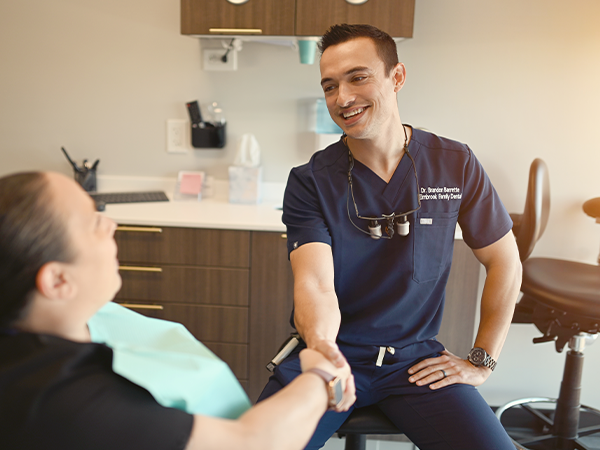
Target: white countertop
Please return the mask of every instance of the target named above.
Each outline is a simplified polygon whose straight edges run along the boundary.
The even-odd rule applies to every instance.
[[[171,201],[165,202],[132,203],[122,204],[107,204],[103,213],[120,224],[221,229],[286,232],[286,228],[281,220],[282,213],[281,209],[284,187],[284,183],[263,183],[263,200],[257,205],[230,204],[228,200],[227,181],[215,180],[213,189],[215,194],[209,198],[204,198],[200,201],[174,201],[173,196],[176,180],[167,178],[156,178],[102,176],[98,178],[98,192],[128,192],[149,190],[163,190]]]
[[[244,205],[236,205],[212,199],[207,199],[197,203],[185,202],[167,202],[124,204],[108,204],[104,213],[120,224],[201,228],[285,232],[286,228],[281,221],[282,211],[276,209],[276,204]]]

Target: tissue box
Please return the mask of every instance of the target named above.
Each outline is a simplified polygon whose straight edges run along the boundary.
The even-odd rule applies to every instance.
[[[252,204],[258,204],[261,200],[262,167],[229,166],[229,203]]]

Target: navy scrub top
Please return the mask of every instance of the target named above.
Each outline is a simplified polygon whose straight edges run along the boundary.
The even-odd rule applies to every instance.
[[[392,239],[375,240],[355,228],[348,218],[348,149],[341,140],[314,155],[307,164],[292,169],[284,195],[283,220],[287,228],[288,252],[308,242],[322,242],[332,246],[334,266],[334,282],[342,319],[337,342],[353,345],[391,346],[398,348],[435,338],[438,334],[442,318],[445,289],[451,266],[456,222],[460,224],[465,242],[474,250],[492,244],[511,230],[512,222],[483,168],[467,145],[414,128],[408,150],[415,160],[419,186],[418,192],[410,157],[403,157],[388,184],[363,164],[355,160],[352,172],[354,196],[360,215],[378,217],[385,214],[406,212],[418,207],[417,195],[421,196],[421,210],[409,215],[410,233],[406,236],[395,235]],[[368,232],[368,221],[357,218],[351,198],[349,208],[353,222]]]

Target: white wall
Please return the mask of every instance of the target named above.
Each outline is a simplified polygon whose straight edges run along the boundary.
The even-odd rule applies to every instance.
[[[551,176],[552,210],[546,233],[534,250],[534,256],[546,256],[595,262],[600,245],[600,226],[582,212],[581,205],[587,199],[600,196],[600,153],[596,139],[597,125],[600,121],[600,30],[597,24],[600,17],[600,3],[592,1],[529,1],[483,2],[467,0],[448,2],[421,1],[417,2],[414,38],[398,45],[401,58],[407,65],[408,80],[398,99],[402,117],[406,122],[424,126],[439,133],[468,143],[482,162],[510,212],[519,212],[523,208],[529,163],[538,156],[547,162]],[[557,354],[551,343],[532,345],[532,338],[541,335],[532,325],[512,325],[496,373],[479,389],[492,405],[523,396],[557,396],[565,354]],[[582,402],[600,407],[600,391],[596,384],[600,363],[600,343],[587,348]]]
[[[224,180],[241,133],[254,132],[262,148],[266,181],[284,181],[290,168],[307,160],[311,152],[304,116],[306,100],[320,96],[318,66],[299,65],[297,54],[289,48],[246,43],[239,55],[238,72],[206,72],[201,69],[201,46],[206,44],[179,34],[179,2],[175,0],[5,0],[0,3],[0,174],[29,169],[50,169],[70,173],[59,147],[65,146],[77,160],[101,158],[101,174],[172,176],[180,169],[203,169]],[[594,262],[600,245],[600,227],[580,211],[582,202],[600,195],[598,176],[600,153],[596,146],[596,125],[600,120],[600,37],[600,2],[593,0],[507,0],[503,2],[417,0],[414,38],[399,43],[400,58],[407,64],[408,80],[398,99],[403,121],[469,143],[481,160],[510,212],[522,210],[529,163],[536,157],[544,157],[550,168],[553,200],[549,227],[533,254]],[[494,405],[521,395],[557,395],[563,359],[549,344],[532,346],[531,339],[536,333],[532,326],[513,325],[496,372],[480,390]],[[187,155],[168,155],[165,150],[165,120],[172,118],[188,118],[184,103],[193,99],[222,102],[228,118],[229,143],[224,150],[195,150]],[[592,383],[593,372],[600,371],[600,344],[588,348],[584,380],[583,401],[600,408],[600,391]]]

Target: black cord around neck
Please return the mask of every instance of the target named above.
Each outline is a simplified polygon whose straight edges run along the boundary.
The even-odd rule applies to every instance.
[[[411,161],[417,188],[417,198],[418,206],[414,209],[403,213],[397,214],[393,212],[389,215],[382,214],[382,217],[364,217],[359,214],[358,208],[355,199],[353,189],[352,172],[354,165],[354,159],[347,141],[348,136],[344,133],[342,137],[342,141],[348,150],[349,165],[348,174],[347,205],[347,211],[348,217],[353,226],[363,233],[372,236],[371,233],[364,230],[356,225],[351,218],[349,204],[351,196],[357,218],[370,221],[375,221],[384,220],[393,222],[397,216],[402,220],[406,221],[408,215],[417,211],[421,208],[420,193],[420,187],[415,162],[408,148],[408,138],[404,124],[402,126],[405,137],[404,147],[403,149]],[[389,239],[393,236],[393,228],[389,236],[381,236],[382,238]]]

